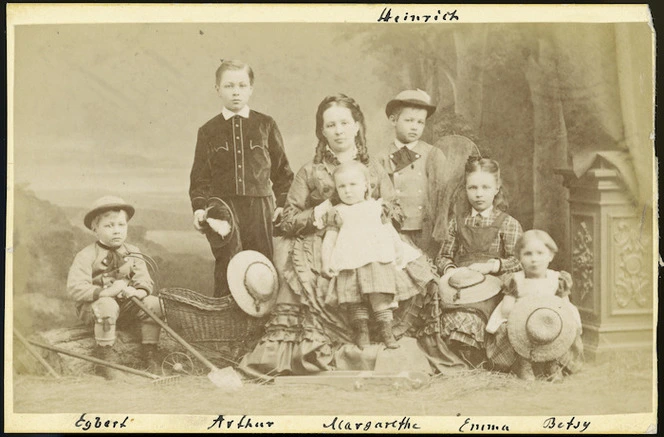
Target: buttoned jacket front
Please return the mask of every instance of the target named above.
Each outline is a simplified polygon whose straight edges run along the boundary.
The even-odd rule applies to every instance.
[[[207,122],[199,129],[194,160],[190,176],[190,196],[193,210],[204,209],[210,197],[244,196],[265,197],[274,194],[277,206],[282,206],[293,178],[284,149],[282,137],[274,120],[267,115],[251,110],[247,119],[238,115],[226,120],[221,113]]]

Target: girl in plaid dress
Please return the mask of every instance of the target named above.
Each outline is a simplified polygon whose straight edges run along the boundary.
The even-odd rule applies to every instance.
[[[351,161],[338,166],[333,174],[337,196],[341,202],[326,215],[326,232],[322,245],[322,274],[331,278],[326,299],[327,304],[345,306],[349,313],[354,332],[354,341],[360,349],[369,344],[368,320],[370,307],[385,344],[389,348],[398,348],[392,329],[393,311],[399,301],[407,299],[416,294],[416,288],[401,286],[397,281],[397,269],[418,258],[422,255],[418,250],[403,242],[390,222],[384,215],[381,201],[370,197],[369,175],[367,167],[356,161]]]
[[[503,299],[491,316],[486,329],[489,334],[486,344],[486,354],[495,369],[505,371],[513,370],[520,379],[535,380],[534,370],[540,375],[556,383],[562,380],[563,373],[570,374],[579,371],[583,364],[583,344],[581,338],[582,326],[579,311],[569,300],[572,287],[572,279],[570,273],[563,271],[559,272],[547,269],[558,249],[556,244],[547,232],[539,230],[528,230],[518,241],[516,249],[524,270],[506,276]],[[520,299],[535,293],[539,296],[554,295],[563,299],[572,309],[577,327],[577,334],[572,346],[557,359],[547,362],[534,364],[522,358],[516,353],[508,337],[507,320],[515,303]]]
[[[447,236],[436,259],[436,265],[441,276],[451,269],[464,266],[482,273],[499,276],[521,270],[521,265],[516,256],[515,246],[523,232],[520,223],[505,212],[507,206],[501,182],[499,164],[494,160],[472,156],[468,160],[465,167],[465,189],[467,200],[466,211],[458,211],[449,223]],[[475,368],[485,361],[484,344],[485,327],[489,317],[501,298],[499,294],[485,301],[451,309],[443,308],[441,336],[454,352]]]

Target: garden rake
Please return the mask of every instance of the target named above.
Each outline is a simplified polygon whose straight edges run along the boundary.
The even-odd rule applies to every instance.
[[[152,380],[152,383],[158,385],[168,385],[180,382],[181,375],[177,375],[165,377],[161,377],[152,373],[139,370],[133,368],[88,356],[64,349],[54,346],[40,343],[32,340],[28,340],[29,343],[38,347],[65,355],[70,356],[115,369],[141,376]]]

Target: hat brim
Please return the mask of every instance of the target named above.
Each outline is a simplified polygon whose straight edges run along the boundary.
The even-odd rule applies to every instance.
[[[447,306],[463,305],[468,304],[482,302],[496,296],[502,290],[502,283],[500,279],[491,275],[484,275],[484,280],[481,282],[472,286],[464,288],[459,291],[455,288],[449,285],[449,279],[454,273],[453,269],[447,272],[440,280],[439,285],[440,296],[443,304]]]
[[[225,220],[229,223],[231,230],[229,234],[223,237],[216,232],[205,222],[204,228],[204,234],[212,248],[220,248],[229,244],[236,231],[236,226],[233,211],[228,204],[221,199],[216,197],[208,199],[207,208],[211,210],[208,213],[208,217]]]
[[[404,100],[398,99],[394,99],[389,101],[386,107],[385,111],[388,118],[393,113],[394,109],[400,106],[414,107],[423,109],[427,110],[427,119],[436,111],[436,106],[430,105],[418,100],[414,100],[408,99]]]
[[[230,260],[227,270],[227,279],[229,288],[233,298],[240,308],[246,313],[254,317],[263,317],[270,311],[276,302],[279,283],[279,278],[276,270],[273,264],[266,256],[259,252],[251,250],[246,250],[238,253]],[[255,262],[259,262],[263,263],[269,267],[274,277],[272,289],[269,298],[260,303],[257,310],[254,300],[249,293],[245,285],[244,277],[249,265]]]
[[[133,216],[135,212],[134,207],[128,204],[124,203],[115,203],[101,206],[93,209],[87,213],[84,218],[84,224],[88,229],[92,230],[92,223],[96,216],[108,211],[112,210],[116,210],[120,209],[125,211],[127,215],[127,220],[130,220]]]
[[[519,299],[515,304],[508,318],[507,326],[508,330],[508,337],[513,348],[519,355],[533,362],[544,362],[554,360],[560,357],[572,346],[577,334],[577,326],[573,311],[569,304],[561,298],[555,295],[543,296],[534,294]],[[535,310],[544,308],[553,310],[562,318],[562,330],[556,339],[549,343],[543,344],[532,343],[525,328],[528,318]]]

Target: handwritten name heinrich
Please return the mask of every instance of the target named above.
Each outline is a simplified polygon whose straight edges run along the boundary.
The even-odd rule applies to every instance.
[[[441,10],[437,10],[427,14],[410,14],[406,11],[404,14],[396,13],[392,16],[392,8],[385,7],[376,22],[411,23],[416,22],[423,23],[453,21],[459,21],[459,17],[456,9],[452,11],[441,12]]]

